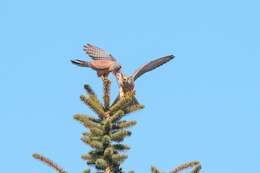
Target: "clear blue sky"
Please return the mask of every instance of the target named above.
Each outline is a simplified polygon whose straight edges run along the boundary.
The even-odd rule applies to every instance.
[[[122,2],[121,1],[53,0],[36,1],[30,0],[0,0],[0,60],[0,133],[1,139],[0,146],[0,172],[12,173],[19,172],[33,173],[38,172],[46,173],[54,171],[31,158],[32,152],[40,152],[54,160],[71,173],[81,172],[86,166],[80,156],[90,149],[80,141],[80,135],[85,129],[71,117],[76,113],[93,113],[79,101],[79,95],[84,93],[83,85],[86,81],[93,86],[97,92],[101,90],[101,82],[96,77],[94,71],[75,67],[68,62],[72,58],[89,59],[82,51],[82,45],[88,42],[110,51],[121,63],[128,74],[147,61],[171,53],[177,56],[175,60],[141,78],[136,85],[138,98],[147,108],[128,117],[138,121],[138,125],[133,128],[133,136],[125,141],[132,146],[128,159],[123,166],[126,170],[132,169],[138,172],[150,172],[150,166],[155,165],[163,171],[167,171],[184,162],[192,160],[200,160],[203,166],[202,173],[239,173],[259,171],[260,151],[259,133],[260,129],[260,83],[259,79],[260,69],[260,36],[259,9],[260,3],[256,0],[241,1],[237,0],[226,1],[222,0],[214,1],[199,0],[195,1],[182,1],[166,0],[154,1],[150,0]],[[114,84],[114,97],[117,91]]]

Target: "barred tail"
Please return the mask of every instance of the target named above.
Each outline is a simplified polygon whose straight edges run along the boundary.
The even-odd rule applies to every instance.
[[[76,60],[71,60],[71,64],[72,63],[79,66],[84,67],[90,67],[90,63],[86,61],[78,60],[80,59],[74,59]]]

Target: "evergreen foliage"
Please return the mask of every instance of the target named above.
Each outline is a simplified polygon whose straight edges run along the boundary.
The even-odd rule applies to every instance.
[[[121,97],[118,98],[110,104],[110,87],[111,81],[107,78],[102,76],[103,84],[103,102],[100,101],[95,93],[89,85],[83,85],[88,95],[81,95],[80,98],[86,105],[96,113],[96,117],[82,114],[75,114],[74,119],[80,122],[88,130],[81,135],[81,140],[92,148],[88,153],[82,154],[81,158],[90,166],[96,168],[96,173],[127,173],[122,170],[121,165],[128,157],[124,152],[130,149],[130,147],[123,143],[125,138],[131,136],[131,132],[129,128],[134,126],[138,122],[130,120],[121,120],[127,115],[131,113],[144,108],[144,106],[135,101],[135,92],[131,90],[127,92]],[[178,173],[185,169],[192,168],[191,173],[199,173],[201,166],[198,161],[192,161],[179,166],[169,173]],[[59,173],[67,173],[55,163],[47,158],[39,154],[33,154],[33,157],[45,163],[54,169]],[[152,166],[150,171],[153,173],[162,173],[156,167]],[[90,173],[91,169],[87,169],[82,172],[85,173]],[[132,171],[128,171],[128,173],[135,173]]]
[[[34,158],[43,162],[49,166],[50,167],[57,171],[59,173],[67,173],[66,171],[61,168],[54,162],[46,157],[43,156],[39,154],[36,153],[32,155]]]
[[[82,134],[81,140],[92,147],[92,150],[86,154],[82,155],[82,159],[86,161],[88,165],[93,166],[99,171],[104,172],[119,173],[123,172],[120,166],[128,157],[125,153],[123,155],[122,152],[130,149],[128,146],[122,143],[126,137],[131,136],[131,132],[129,130],[130,127],[136,125],[136,121],[126,120],[121,119],[130,113],[138,110],[143,108],[143,105],[133,105],[135,104],[131,101],[136,94],[132,91],[125,93],[124,97],[120,98],[112,105],[110,105],[110,86],[111,82],[107,78],[103,78],[103,103],[101,103],[92,89],[89,85],[84,85],[85,90],[87,91],[87,95],[80,96],[80,99],[97,114],[96,118],[87,115],[79,114],[74,115],[74,119],[78,121],[86,127],[88,131]]]

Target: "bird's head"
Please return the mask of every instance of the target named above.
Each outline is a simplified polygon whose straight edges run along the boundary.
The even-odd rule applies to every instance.
[[[115,73],[119,71],[121,69],[121,65],[117,63],[116,62],[113,66],[113,70]]]
[[[118,71],[115,73],[114,73],[119,83],[120,87],[123,91],[125,94],[128,91],[133,91],[134,89],[134,80],[132,76],[130,76],[124,75],[122,71],[120,70]]]

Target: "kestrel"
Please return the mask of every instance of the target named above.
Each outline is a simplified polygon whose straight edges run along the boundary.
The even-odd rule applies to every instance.
[[[120,89],[120,93],[115,102],[121,97],[125,95],[123,94],[129,91],[133,91],[135,86],[135,81],[140,77],[147,72],[151,71],[162,65],[166,63],[174,58],[174,55],[167,55],[169,56],[165,56],[152,61],[139,68],[130,76],[128,76],[124,75],[122,71],[120,70],[116,73],[115,74],[117,78],[119,85]],[[135,101],[133,102],[138,103],[136,99],[133,100]]]
[[[79,66],[84,67],[88,67],[94,69],[99,77],[102,76],[106,76],[111,72],[117,72],[121,67],[121,65],[117,63],[116,59],[109,53],[102,49],[90,44],[86,44],[88,45],[84,45],[84,49],[83,49],[87,55],[88,55],[94,60],[87,62],[89,61],[78,60],[80,59],[71,60],[72,63]]]

